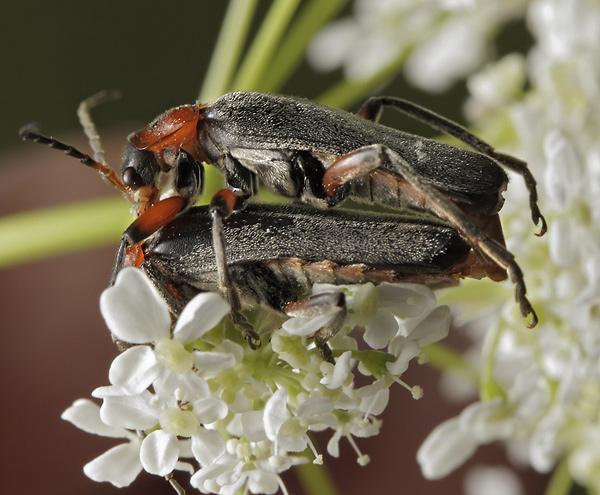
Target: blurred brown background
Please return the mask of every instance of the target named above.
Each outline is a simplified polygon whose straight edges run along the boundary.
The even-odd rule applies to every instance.
[[[93,114],[107,147],[109,163],[116,164],[127,135],[170,107],[196,100],[227,2],[118,2],[85,3],[70,1],[55,3],[14,2],[3,7],[0,29],[0,110],[0,216],[38,208],[109,195],[112,191],[88,170],[58,152],[18,140],[17,129],[32,119],[42,124],[42,131],[88,150],[75,114],[79,101],[102,89],[117,88],[123,92],[122,101],[107,104]],[[59,414],[77,398],[86,397],[96,387],[107,384],[107,369],[116,352],[98,310],[98,297],[107,284],[118,240],[118,236],[110,246],[33,262],[0,271],[0,306],[2,341],[0,349],[0,390],[3,400],[0,416],[3,433],[0,443],[2,492],[24,494],[101,494],[174,493],[162,479],[143,474],[133,485],[122,490],[89,480],[83,475],[81,466],[117,443],[113,440],[94,437],[61,420]],[[342,458],[336,461],[325,454],[343,493],[460,493],[463,470],[440,482],[424,481],[415,460],[416,448],[436,424],[461,410],[443,404],[436,387],[436,374],[425,367],[415,367],[405,379],[423,386],[426,396],[416,403],[405,390],[395,388],[380,437],[357,441],[373,461],[365,468],[358,467],[348,443],[342,442]],[[408,97],[461,121],[459,104],[465,89],[458,87],[449,95],[433,98],[407,87],[399,78],[384,93]],[[282,92],[313,97],[339,78],[339,74],[315,75],[305,65]],[[491,464],[503,458],[502,450],[492,447],[480,451],[479,462]],[[533,476],[528,493],[540,493],[543,480]],[[291,493],[301,493],[292,475],[285,478]],[[325,452],[327,438],[321,436],[321,452]],[[269,2],[261,1],[260,12],[265,12]],[[514,43],[514,36],[506,35],[507,43]]]

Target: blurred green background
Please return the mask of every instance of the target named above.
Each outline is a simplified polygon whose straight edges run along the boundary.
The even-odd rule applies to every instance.
[[[99,129],[125,122],[131,123],[131,130],[144,125],[166,109],[195,100],[206,71],[226,7],[227,1],[119,2],[112,0],[100,2],[78,2],[69,0],[58,3],[40,2],[14,2],[3,5],[0,35],[0,59],[2,63],[0,102],[2,117],[0,124],[0,150],[20,146],[17,131],[24,123],[35,121],[41,123],[43,131],[58,136],[64,131],[79,128],[75,112],[80,101],[101,89],[119,88],[123,96],[119,102],[107,104],[93,114]],[[403,83],[399,76],[385,92],[424,103],[453,118],[460,118],[460,103],[465,92],[460,86],[442,96],[425,95]],[[314,98],[340,78],[340,73],[316,74],[304,63],[280,92]],[[252,34],[269,7],[270,1],[259,1]],[[407,119],[402,119],[403,128],[411,129],[416,125]],[[506,35],[505,42],[512,44],[513,35]]]

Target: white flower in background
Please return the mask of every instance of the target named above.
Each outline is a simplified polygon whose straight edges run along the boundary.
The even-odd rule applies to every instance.
[[[499,467],[483,466],[472,469],[466,476],[464,486],[464,495],[525,495],[525,491],[518,478],[514,472],[505,467]]]
[[[521,16],[527,2],[523,0],[493,1],[469,0],[437,0],[426,2],[415,0],[354,0],[354,16],[338,20],[325,27],[316,37],[309,48],[308,57],[310,63],[318,70],[332,70],[342,66],[346,79],[359,81],[371,78],[393,66],[399,67],[403,65],[407,79],[417,86],[435,92],[440,92],[479,68],[493,52],[490,42],[503,24]]]
[[[527,6],[526,21],[536,41],[527,57],[509,55],[468,79],[472,96],[466,106],[478,129],[511,138],[502,145],[508,151],[527,160],[538,183],[541,207],[549,223],[549,234],[543,239],[533,237],[526,196],[519,176],[511,181],[502,217],[508,244],[524,272],[530,298],[540,317],[540,324],[533,330],[525,329],[510,300],[500,291],[466,285],[461,295],[466,307],[465,315],[476,309],[480,315],[487,302],[492,313],[506,300],[498,318],[494,318],[483,347],[482,398],[456,418],[450,419],[434,430],[419,452],[419,461],[425,474],[430,477],[443,476],[459,465],[474,452],[477,446],[496,438],[506,442],[512,455],[541,472],[550,472],[564,459],[569,471],[558,470],[557,475],[569,474],[580,484],[592,491],[600,491],[600,366],[600,200],[600,4],[592,0],[533,0]],[[493,405],[497,408],[496,418],[486,422],[488,429],[496,422],[512,426],[500,436],[479,436],[473,428],[465,432],[463,418],[469,409]],[[518,88],[526,73],[532,85],[526,90]],[[477,297],[476,291],[487,293],[487,298]],[[470,292],[474,295],[472,305],[468,306]]]
[[[199,294],[187,304],[177,322],[173,324],[166,306],[143,273],[135,269],[125,269],[118,276],[115,285],[104,292],[101,299],[101,310],[113,335],[122,342],[133,344],[114,360],[109,372],[110,386],[97,388],[92,394],[103,402],[100,408],[86,400],[66,411],[64,417],[87,431],[130,440],[87,465],[86,471],[93,479],[110,481],[119,486],[128,485],[142,469],[152,474],[166,476],[175,469],[192,473],[191,484],[204,493],[235,494],[241,489],[254,493],[274,493],[280,489],[287,492],[278,474],[297,464],[307,462],[305,451],[312,451],[315,464],[324,464],[323,455],[318,452],[310,437],[312,431],[332,430],[327,452],[339,456],[339,440],[346,439],[356,451],[359,464],[365,465],[370,458],[359,450],[356,439],[378,434],[382,424],[378,418],[388,403],[390,387],[406,369],[410,360],[418,355],[422,345],[444,337],[448,330],[448,309],[438,306],[431,290],[415,285],[318,286],[314,291],[341,290],[346,291],[349,308],[345,331],[335,339],[334,349],[342,351],[335,364],[325,362],[315,347],[306,345],[306,330],[297,335],[282,329],[274,331],[271,341],[257,351],[225,339],[226,332],[211,332],[229,308],[216,294]],[[377,348],[360,350],[354,334],[347,333],[354,325],[363,328],[365,341]],[[356,363],[363,375],[374,377],[372,383],[358,387],[354,383]],[[314,320],[297,322],[292,320],[289,327],[304,328]],[[387,346],[390,352],[378,350]]]

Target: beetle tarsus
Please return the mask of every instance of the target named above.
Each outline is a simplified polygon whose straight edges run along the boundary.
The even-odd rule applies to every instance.
[[[535,233],[536,236],[541,237],[547,232],[547,223],[544,216],[540,213],[539,209],[536,206],[537,215],[532,209],[532,217],[535,224],[536,225],[537,225],[541,222],[540,232]]]

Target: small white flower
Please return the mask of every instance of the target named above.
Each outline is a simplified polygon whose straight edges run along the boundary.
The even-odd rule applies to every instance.
[[[488,443],[495,440],[510,438],[515,428],[514,420],[509,416],[505,417],[506,413],[503,409],[502,399],[498,398],[487,402],[478,402],[469,406],[458,416],[448,420],[436,427],[421,446],[417,454],[417,459],[426,478],[431,479],[437,479],[445,476],[462,464],[473,455],[478,445]]]
[[[94,392],[95,396],[103,399],[100,415],[103,422],[109,425],[134,430],[147,430],[160,425],[161,429],[150,432],[141,442],[140,458],[145,471],[150,473],[164,476],[174,470],[180,457],[185,450],[178,438],[191,438],[191,451],[200,464],[219,456],[225,451],[225,443],[222,437],[215,431],[206,430],[203,426],[225,418],[228,413],[227,405],[220,399],[213,397],[204,397],[189,403],[173,397],[167,400],[151,393],[147,390],[137,395],[130,394],[122,395],[115,394],[112,387],[103,387]]]
[[[334,345],[345,350],[333,364],[326,362],[314,347],[306,348],[305,336],[321,328],[325,319],[308,319],[296,326],[297,336],[283,330],[274,331],[271,345],[255,351],[241,346],[213,332],[209,341],[196,341],[219,322],[229,307],[215,294],[200,294],[185,307],[171,334],[172,323],[167,307],[140,270],[130,269],[120,273],[114,286],[102,293],[101,308],[111,331],[120,341],[134,344],[115,359],[108,374],[112,385],[96,389],[92,395],[103,400],[100,410],[95,406],[95,425],[87,430],[130,439],[130,443],[119,446],[88,465],[85,470],[94,480],[106,479],[120,485],[131,482],[142,469],[152,474],[164,476],[176,469],[195,473],[191,483],[202,491],[233,495],[241,489],[254,493],[272,493],[285,488],[278,474],[307,459],[301,452],[311,447],[316,464],[324,462],[308,435],[310,431],[334,430],[327,449],[333,455],[339,455],[339,441],[343,438],[353,446],[360,466],[367,464],[370,457],[361,453],[355,439],[378,434],[382,423],[376,418],[388,404],[390,380],[385,366],[391,356],[383,351],[359,351],[355,338],[342,334],[336,337]],[[346,290],[349,313],[347,325],[365,328],[365,341],[378,348],[411,349],[441,338],[447,331],[447,314],[444,307],[437,308],[435,299],[430,290],[419,286],[382,284],[378,287],[368,284],[364,286],[315,286],[315,291]],[[352,369],[358,360],[352,354],[357,353],[363,375],[377,377],[373,383],[356,388]],[[406,368],[409,360],[402,354],[402,370]]]
[[[115,447],[95,459],[84,466],[84,471],[87,476],[95,481],[107,481],[117,487],[122,487],[130,485],[142,470],[139,454],[141,439],[133,432],[117,426],[109,426],[100,419],[100,407],[87,399],[79,399],[61,415],[61,418],[72,423],[79,428],[89,433],[115,438],[125,438],[128,442]]]
[[[293,465],[306,462],[306,458],[277,455],[273,445],[270,441],[254,442],[244,442],[236,439],[228,440],[226,453],[207,466],[202,468],[191,477],[191,484],[203,493],[216,493],[222,495],[234,495],[244,487],[251,493],[273,494],[284,485],[278,474],[288,469]],[[269,460],[274,456],[278,459],[277,464]]]
[[[425,4],[415,0],[355,0],[353,16],[337,20],[328,25],[315,37],[308,50],[308,61],[318,70],[331,70],[342,66],[346,78],[355,81],[363,81],[377,76],[408,56],[405,68],[407,77],[415,84],[427,90],[438,92],[446,89],[482,64],[491,50],[489,41],[500,25],[521,15],[527,1],[523,0],[499,2],[454,1],[442,0]]]
[[[402,342],[417,341],[422,345],[436,341],[446,336],[449,326],[449,310],[445,307],[438,308],[435,314],[431,312],[436,308],[436,298],[431,290],[423,286],[415,284],[397,284],[383,283],[375,287],[372,283],[361,285],[346,285],[336,286],[328,284],[314,284],[313,294],[334,291],[344,291],[348,313],[343,326],[348,328],[361,327],[365,329],[364,340],[372,349],[381,349],[386,347],[392,339],[402,338]],[[334,315],[320,315],[315,317],[301,318],[291,318],[283,323],[283,328],[292,335],[309,336],[330,322]],[[401,344],[396,340],[395,348],[399,354]],[[336,336],[330,343],[344,342]]]
[[[160,394],[162,389],[160,385],[172,375],[178,375],[170,378],[178,380],[178,387],[183,389],[189,394],[198,389],[208,388],[203,380],[190,370],[198,360],[198,365],[204,367],[205,356],[197,351],[189,352],[183,347],[200,337],[215,326],[229,312],[229,306],[219,295],[212,293],[201,293],[191,300],[185,307],[176,324],[171,338],[171,319],[169,309],[147,277],[139,269],[127,268],[120,272],[114,285],[103,292],[100,301],[101,311],[112,334],[121,341],[134,344],[154,343],[154,349],[147,346],[135,346],[128,349],[115,359],[110,369],[109,378],[112,384],[122,387],[134,394],[142,391],[154,383]],[[213,361],[221,359],[224,367],[232,364],[230,356],[214,354]]]

